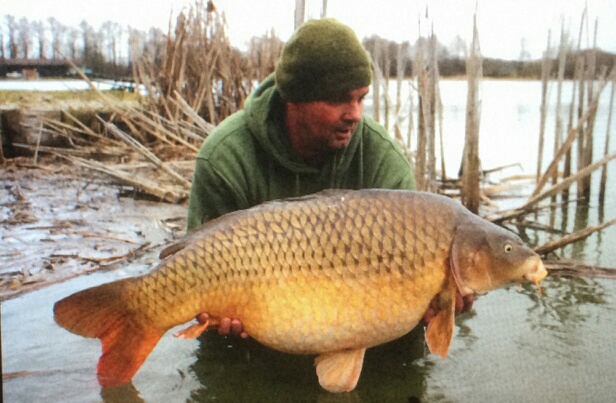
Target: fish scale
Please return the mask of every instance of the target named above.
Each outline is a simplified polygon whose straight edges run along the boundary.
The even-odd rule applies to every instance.
[[[168,257],[149,274],[85,290],[58,302],[55,307],[55,318],[59,324],[78,334],[102,339],[103,351],[98,368],[99,382],[106,387],[128,382],[159,339],[170,328],[189,321],[205,311],[214,323],[227,316],[240,319],[246,332],[261,343],[284,352],[300,354],[317,354],[317,374],[322,386],[335,391],[352,389],[358,380],[364,349],[401,337],[417,324],[433,299],[439,294],[444,313],[438,324],[453,320],[451,301],[455,302],[456,286],[481,291],[486,287],[478,273],[489,269],[470,267],[468,262],[498,260],[498,270],[509,270],[498,277],[507,280],[541,277],[541,260],[515,236],[471,214],[458,203],[446,197],[420,192],[380,190],[330,191],[299,199],[273,202],[224,216],[207,224],[199,231],[188,236],[176,253]],[[482,234],[496,237],[517,246],[515,259],[501,251],[487,251],[485,260],[472,259],[487,242],[473,240]],[[433,343],[438,351],[446,351],[450,336]],[[110,318],[113,328],[105,327]]]

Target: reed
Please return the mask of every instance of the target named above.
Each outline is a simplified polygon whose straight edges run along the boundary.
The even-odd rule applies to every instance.
[[[471,212],[478,213],[480,201],[480,184],[479,177],[480,171],[479,148],[479,118],[480,114],[479,85],[479,81],[482,76],[481,54],[479,44],[479,36],[475,15],[473,25],[473,37],[470,51],[466,66],[468,86],[467,99],[466,128],[462,175],[462,198],[465,205]]]

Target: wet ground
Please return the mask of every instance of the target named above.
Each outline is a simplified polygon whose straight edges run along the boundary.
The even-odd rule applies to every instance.
[[[616,385],[613,380],[616,354],[612,338],[616,331],[616,281],[575,278],[547,278],[540,298],[534,286],[497,290],[477,300],[473,312],[458,318],[449,357],[445,360],[427,353],[421,328],[394,342],[368,350],[358,388],[350,394],[328,394],[318,387],[312,357],[287,355],[266,348],[253,341],[207,333],[198,340],[177,340],[168,331],[129,385],[102,391],[96,379],[96,363],[100,354],[100,342],[74,335],[56,325],[53,320],[53,303],[84,288],[146,272],[156,264],[158,252],[183,230],[185,207],[137,199],[133,193],[89,172],[58,163],[35,167],[31,159],[14,160],[2,169],[0,196],[0,277],[1,281],[3,390],[5,402],[55,401],[70,402],[305,402],[494,402],[607,402],[616,397]]]
[[[0,259],[4,262],[0,266],[0,300],[5,299],[76,276],[97,271],[114,269],[138,260],[152,264],[156,259],[161,246],[184,231],[185,206],[136,199],[136,195],[131,188],[123,188],[92,172],[57,162],[34,165],[31,158],[11,159],[1,170],[0,205]]]

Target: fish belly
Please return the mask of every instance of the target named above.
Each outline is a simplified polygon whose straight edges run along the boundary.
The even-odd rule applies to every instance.
[[[245,331],[258,341],[272,348],[289,353],[302,354],[319,354],[326,352],[374,346],[399,338],[414,328],[422,317],[431,300],[440,290],[444,277],[444,271],[437,267],[429,267],[413,276],[396,272],[374,270],[355,276],[349,271],[322,273],[302,273],[286,278],[260,282],[249,287],[225,288],[209,294],[203,298],[210,314],[221,317],[237,317],[242,321]]]

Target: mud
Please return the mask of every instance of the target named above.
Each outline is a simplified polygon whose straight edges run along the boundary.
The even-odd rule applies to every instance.
[[[142,199],[132,188],[124,187],[97,173],[56,160],[48,158],[34,166],[32,158],[14,158],[6,161],[0,168],[0,269],[0,300],[5,300],[30,291],[77,276],[103,270],[115,269],[136,261],[152,266],[158,261],[158,253],[162,247],[184,233],[186,206]]]

